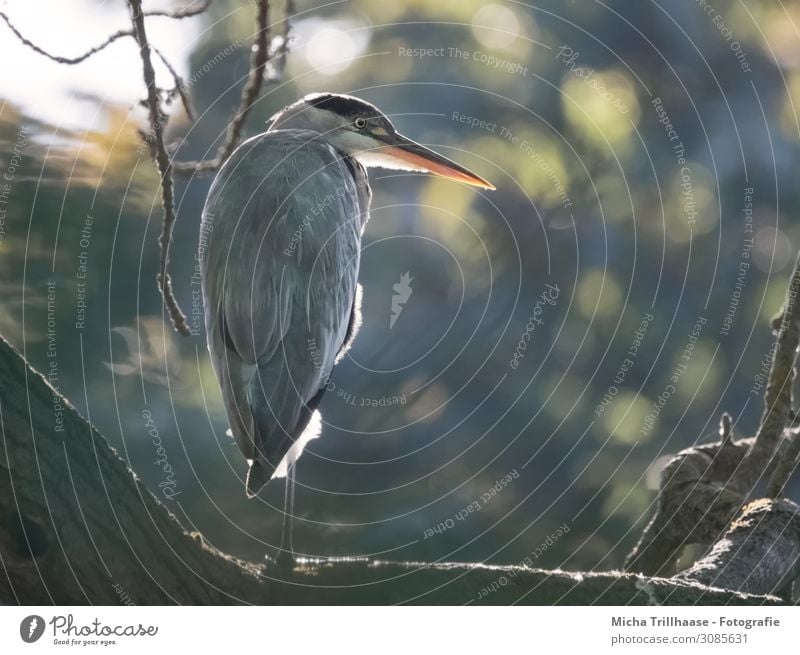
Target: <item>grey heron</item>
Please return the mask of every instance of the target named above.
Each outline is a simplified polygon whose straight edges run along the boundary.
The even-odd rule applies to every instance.
[[[267,131],[244,142],[221,167],[210,189],[202,216],[200,260],[207,343],[233,438],[249,464],[245,492],[252,498],[269,479],[287,476],[287,505],[292,505],[294,464],[309,440],[319,436],[320,418],[317,409],[334,366],[348,350],[360,324],[360,287],[357,283],[362,235],[368,219],[371,194],[366,169],[371,167],[428,172],[489,190],[495,187],[469,170],[398,133],[388,118],[371,103],[351,96],[323,93],[308,95],[271,117]]]

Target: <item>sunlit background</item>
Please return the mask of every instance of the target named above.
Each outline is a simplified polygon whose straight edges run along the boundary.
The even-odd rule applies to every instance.
[[[800,185],[796,183],[800,136],[800,5],[795,2],[713,0],[713,14],[694,1],[483,3],[466,0],[300,2],[291,33],[293,44],[282,79],[270,82],[248,120],[248,134],[258,133],[272,113],[312,90],[351,93],[378,104],[403,133],[468,166],[498,186],[493,193],[413,174],[373,170],[373,214],[365,235],[360,281],[365,289],[363,329],[321,405],[326,427],[298,464],[296,549],[304,554],[371,555],[394,559],[518,562],[533,555],[536,566],[588,569],[619,567],[649,516],[663,456],[714,436],[721,411],[732,411],[738,435],[752,434],[762,409],[758,377],[770,345],[768,318],[778,310],[800,239]],[[166,323],[155,281],[161,212],[157,172],[141,146],[143,84],[136,47],[124,39],[77,67],[58,65],[26,48],[0,23],[5,65],[0,82],[0,247],[3,287],[0,331],[43,373],[58,367],[54,383],[181,520],[227,552],[258,561],[280,538],[283,483],[271,483],[256,501],[244,499],[244,461],[225,432],[227,425],[202,333],[179,337]],[[183,20],[148,18],[150,38],[184,78],[197,116],[194,123],[174,104],[168,134],[176,161],[210,157],[222,139],[247,75],[255,8],[246,1],[214,0],[208,14]],[[128,24],[124,1],[26,2],[0,3],[19,31],[52,53],[73,57]],[[178,213],[172,271],[177,295],[192,322],[193,281],[200,215],[210,178],[177,181]],[[394,294],[404,275],[411,292],[392,322]],[[171,86],[168,72],[156,61],[159,86]],[[145,8],[178,8],[182,3],[152,0]],[[284,18],[282,3],[272,5],[277,32]]]

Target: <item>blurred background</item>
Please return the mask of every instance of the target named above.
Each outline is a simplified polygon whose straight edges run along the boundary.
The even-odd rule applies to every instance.
[[[298,463],[295,550],[317,555],[366,555],[394,559],[483,561],[576,569],[618,568],[651,513],[659,469],[667,455],[714,438],[721,411],[731,411],[737,435],[751,435],[758,423],[770,350],[769,317],[779,310],[800,238],[800,191],[795,164],[800,153],[800,3],[771,1],[495,2],[441,0],[298,2],[284,77],[268,85],[247,121],[247,135],[258,134],[271,114],[310,91],[353,93],[378,105],[402,132],[471,168],[498,186],[493,193],[413,174],[374,170],[372,217],[365,234],[360,280],[365,290],[363,328],[321,404],[325,427]],[[64,67],[27,49],[0,23],[6,65],[0,83],[0,263],[3,289],[0,331],[101,431],[147,485],[182,522],[228,553],[258,561],[279,541],[284,485],[273,482],[252,502],[243,495],[245,464],[231,439],[200,326],[195,269],[200,215],[211,177],[177,179],[178,218],[172,252],[173,285],[196,333],[187,339],[174,333],[165,318],[155,281],[161,212],[157,173],[136,132],[145,124],[140,60],[134,44],[123,39],[81,65]],[[180,20],[148,18],[150,38],[182,75],[197,115],[194,123],[173,103],[168,135],[176,161],[210,157],[223,138],[247,75],[256,9],[244,0],[214,0],[206,15]],[[124,1],[53,2],[0,2],[0,8],[23,34],[52,53],[73,57],[129,23]],[[177,9],[182,3],[152,0],[145,9]],[[171,86],[168,72],[156,61],[159,85]],[[283,3],[274,3],[272,21],[283,21]]]

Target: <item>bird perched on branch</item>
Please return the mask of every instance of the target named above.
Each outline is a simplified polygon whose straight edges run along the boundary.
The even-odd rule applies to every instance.
[[[371,194],[366,169],[372,167],[427,172],[486,189],[495,188],[476,174],[398,133],[388,118],[373,105],[355,97],[325,93],[309,95],[272,116],[267,131],[244,142],[222,166],[210,189],[202,217],[200,257],[207,340],[213,366],[220,385],[232,436],[249,464],[245,492],[252,497],[270,479],[287,476],[287,507],[292,507],[294,464],[309,440],[318,436],[321,423],[317,408],[333,368],[349,348],[360,323],[360,288],[357,282],[362,234],[368,219]]]

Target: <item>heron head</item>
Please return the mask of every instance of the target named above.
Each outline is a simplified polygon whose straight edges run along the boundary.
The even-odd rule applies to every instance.
[[[397,132],[389,119],[375,106],[356,97],[329,93],[316,93],[308,95],[274,115],[270,120],[269,130],[292,129],[305,129],[318,132],[336,149],[354,158],[366,167],[378,167],[399,170],[426,172],[489,190],[496,188],[479,176],[449,159],[410,139]]]

